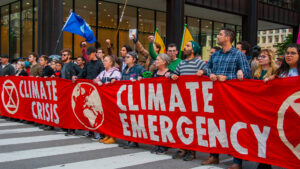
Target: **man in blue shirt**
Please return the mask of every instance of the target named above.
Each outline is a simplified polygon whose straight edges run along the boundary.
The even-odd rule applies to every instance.
[[[212,81],[219,81],[223,82],[227,80],[236,79],[243,80],[244,78],[249,79],[251,75],[250,67],[246,57],[243,53],[232,46],[232,44],[235,38],[235,32],[228,28],[222,28],[218,36],[217,37],[218,41],[218,45],[222,46],[222,49],[214,53],[211,57],[206,65],[205,69],[207,70],[209,76]],[[202,165],[217,164],[219,163],[219,154],[210,154],[209,159],[202,162]],[[241,169],[242,160],[234,158],[234,164],[228,169]],[[197,76],[202,76],[205,72],[201,70],[197,72]]]

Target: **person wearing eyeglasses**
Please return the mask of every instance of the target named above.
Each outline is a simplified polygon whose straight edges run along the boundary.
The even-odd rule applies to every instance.
[[[283,61],[280,67],[277,69],[276,74],[277,75],[269,76],[271,77],[265,79],[265,82],[272,80],[276,78],[276,76],[282,78],[286,77],[290,77],[299,76],[300,74],[300,60],[299,56],[300,52],[300,45],[296,44],[291,44],[287,47]]]
[[[254,73],[253,79],[262,80],[263,80],[275,74],[275,73],[277,69],[275,62],[275,56],[274,52],[268,49],[264,49],[262,50],[261,50],[260,54],[258,57],[258,61],[259,63]]]
[[[98,48],[96,54],[97,58],[98,58],[103,62],[105,54],[105,52],[103,48]]]

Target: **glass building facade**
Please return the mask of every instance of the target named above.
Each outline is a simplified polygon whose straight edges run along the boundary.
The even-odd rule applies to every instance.
[[[160,34],[165,41],[166,37],[166,12],[152,9],[137,7],[128,4],[121,23],[120,20],[124,4],[99,0],[63,0],[63,13],[64,21],[66,21],[71,10],[85,19],[92,28],[98,42],[99,43],[91,45],[100,46],[106,50],[105,39],[111,39],[114,49],[114,54],[117,56],[122,45],[126,44],[135,47],[128,35],[129,29],[138,29],[138,38],[147,49],[148,43],[147,37],[154,34],[156,28],[158,28]],[[1,41],[0,54],[9,54],[11,60],[21,57],[26,57],[31,52],[37,52],[37,16],[37,6],[38,0],[20,0],[0,7],[1,15]],[[227,27],[231,28],[237,32],[237,37],[236,42],[241,40],[241,25],[235,25],[213,21],[195,17],[185,16],[184,20],[188,27],[195,41],[199,42],[202,47],[202,55],[204,60],[208,60],[209,52],[212,46],[217,46],[217,36],[221,27]],[[79,44],[85,39],[80,36],[72,34],[67,32],[63,32],[63,48],[67,48],[72,49],[74,57],[82,56]]]

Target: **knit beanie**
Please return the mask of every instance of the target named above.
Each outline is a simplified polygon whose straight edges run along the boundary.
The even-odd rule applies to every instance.
[[[194,52],[194,55],[199,54],[200,54],[201,49],[200,45],[196,42],[191,40],[190,42],[192,43],[192,47]]]

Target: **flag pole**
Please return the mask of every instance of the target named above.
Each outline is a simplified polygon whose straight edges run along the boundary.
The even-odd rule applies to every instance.
[[[58,38],[56,42],[56,46],[54,52],[56,55],[57,53],[56,54],[57,50],[57,49],[59,45],[60,39],[62,35],[63,31],[63,29],[65,26],[67,22],[71,16],[72,12],[72,10],[71,8],[69,12],[70,14],[67,20],[61,30]]]
[[[181,59],[182,52],[181,48],[182,49],[183,42],[185,34],[185,29],[186,31],[187,24],[184,24],[183,32],[181,44],[180,46],[178,58]]]

